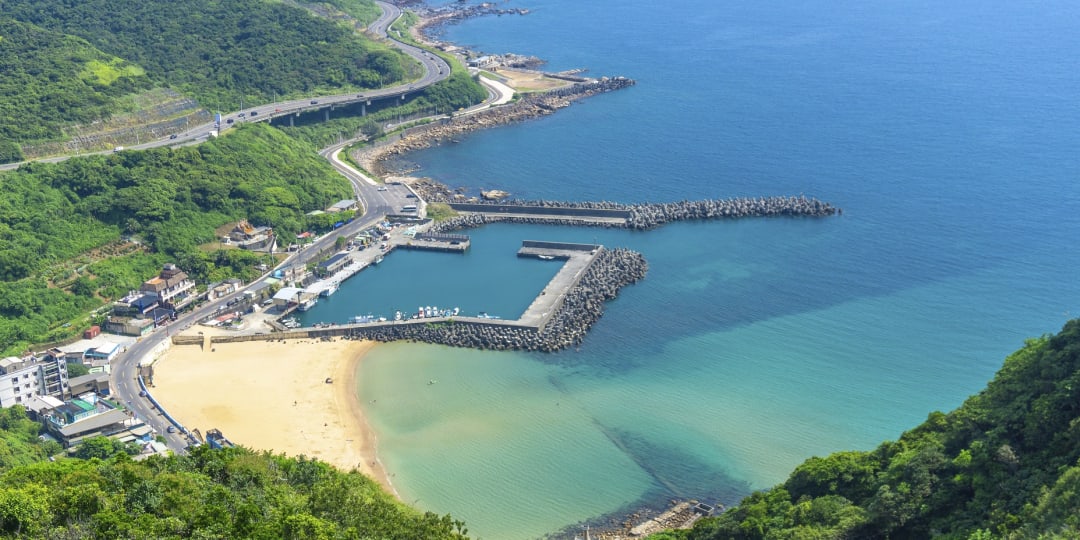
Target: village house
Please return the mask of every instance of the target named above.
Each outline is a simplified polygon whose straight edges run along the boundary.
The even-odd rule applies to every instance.
[[[351,210],[355,210],[357,207],[357,201],[352,199],[346,199],[337,202],[326,209],[326,212],[330,213],[334,213]]]
[[[188,278],[186,273],[178,269],[174,263],[166,263],[159,275],[144,282],[140,288],[140,292],[149,293],[156,295],[161,306],[175,310],[179,309],[192,299],[196,290],[194,281]]]
[[[240,220],[229,234],[228,239],[240,248],[255,251],[272,249],[274,241],[274,236],[272,228],[263,226],[257,227],[253,226],[246,220]]]

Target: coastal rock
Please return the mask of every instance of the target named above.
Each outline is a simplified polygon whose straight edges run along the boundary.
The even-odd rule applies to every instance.
[[[508,192],[496,189],[496,190],[481,191],[481,195],[483,199],[487,200],[491,200],[495,201],[504,199],[509,197],[511,195]]]

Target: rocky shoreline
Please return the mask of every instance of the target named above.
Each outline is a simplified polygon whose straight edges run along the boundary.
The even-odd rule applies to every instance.
[[[517,350],[551,352],[580,345],[591,327],[602,316],[606,302],[616,297],[621,289],[644,278],[649,266],[640,253],[620,248],[602,250],[585,272],[578,283],[567,292],[561,306],[542,329],[504,324],[474,324],[466,322],[448,322],[423,325],[413,324],[350,329],[345,337],[355,339],[367,339],[385,342],[403,340],[489,350]]]
[[[593,80],[574,84],[567,87],[543,93],[529,94],[512,103],[492,108],[473,114],[458,116],[412,129],[397,140],[363,147],[352,152],[351,157],[365,169],[379,176],[393,173],[386,165],[386,161],[414,151],[430,147],[474,131],[521,122],[551,114],[570,105],[575,101],[599,94],[626,88],[634,85],[636,81],[623,77],[615,77]]]

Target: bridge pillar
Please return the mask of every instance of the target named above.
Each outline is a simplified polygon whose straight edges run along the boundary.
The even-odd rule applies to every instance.
[[[330,109],[328,108],[326,109],[324,109],[324,121],[329,121],[330,117]]]
[[[295,115],[290,115],[289,118],[289,125],[290,127],[294,127],[294,125]]]
[[[361,109],[362,117],[365,116],[366,116],[366,104],[361,103]]]

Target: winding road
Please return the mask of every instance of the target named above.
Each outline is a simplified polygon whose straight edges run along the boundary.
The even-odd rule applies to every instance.
[[[172,422],[143,394],[139,381],[139,364],[164,350],[175,328],[181,331],[204,319],[243,294],[242,290],[197,307],[142,338],[113,360],[111,366],[111,385],[114,396],[165,438],[170,449],[182,454],[186,447],[195,441],[181,424],[174,434],[167,431]],[[272,270],[248,286],[261,283],[277,269],[292,265],[312,262],[323,250],[332,248],[338,236],[351,236],[382,221],[385,215],[410,202],[408,188],[381,185],[340,161],[337,155],[351,140],[323,149],[320,153],[343,175],[352,183],[357,199],[363,207],[363,214],[331,234],[325,235],[304,250],[294,253]],[[428,86],[449,76],[450,68],[441,58],[417,47],[390,38],[396,46],[424,65],[425,76],[409,84],[357,94],[318,97],[310,100],[294,100],[252,107],[245,112],[246,121],[253,120],[251,111],[255,111],[254,119],[261,120],[326,107],[400,95]],[[175,138],[147,143],[130,148],[141,149],[170,145],[194,144],[205,140],[215,125],[207,124]],[[387,29],[402,13],[396,6],[377,1],[384,14],[369,27],[368,31],[387,36]],[[241,110],[222,118],[233,118],[235,124]],[[65,157],[40,161],[61,161]]]
[[[382,15],[367,28],[368,33],[388,38],[392,45],[419,62],[423,68],[423,75],[420,79],[396,86],[361,92],[290,100],[260,105],[221,115],[220,127],[213,121],[170,136],[124,148],[131,150],[141,150],[165,146],[181,146],[200,143],[210,138],[212,132],[245,122],[264,121],[329,108],[390,98],[404,99],[409,93],[419,91],[450,76],[451,68],[442,58],[428,51],[396,39],[389,34],[389,28],[401,15],[401,10],[396,6],[380,1],[375,1],[382,10]],[[59,162],[76,156],[68,155],[33,160],[41,162]],[[27,161],[0,165],[0,170],[14,170]],[[102,151],[77,154],[82,155],[106,154],[112,151]]]

